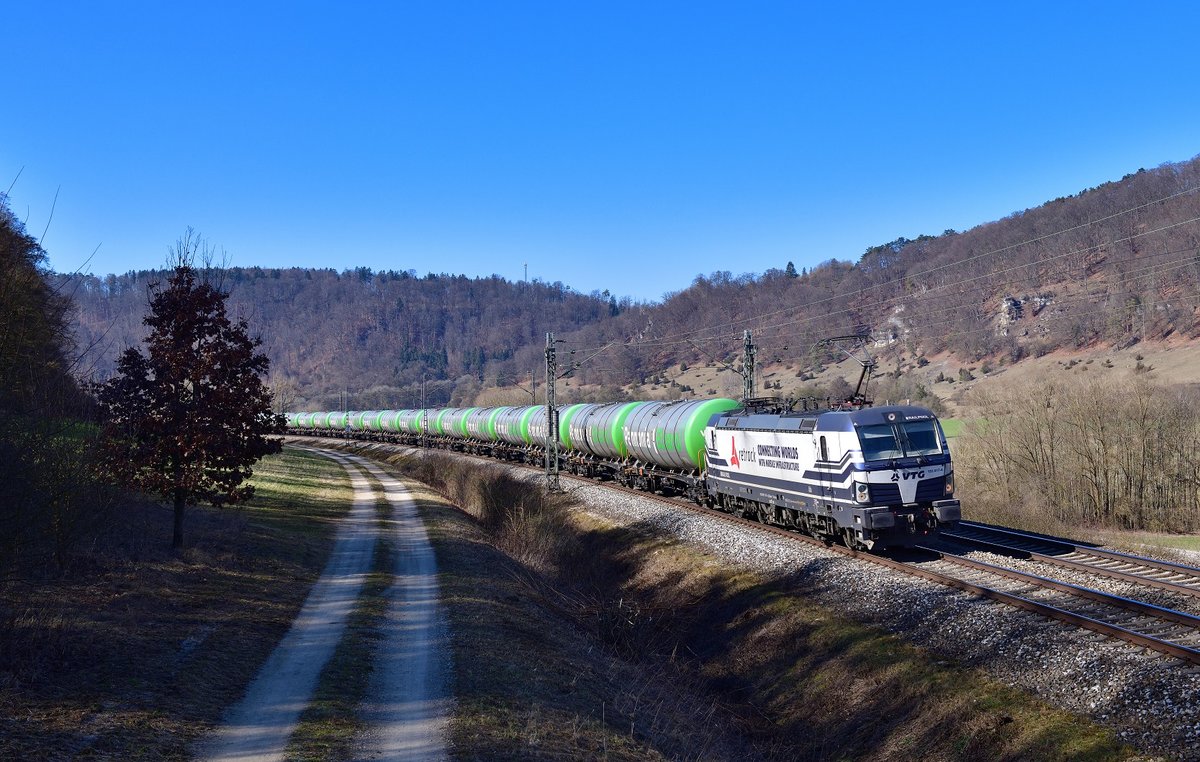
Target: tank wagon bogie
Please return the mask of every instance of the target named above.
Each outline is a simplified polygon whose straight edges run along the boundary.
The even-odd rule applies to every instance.
[[[557,411],[553,434],[545,406],[518,406],[288,414],[288,426],[308,433],[381,439],[438,447],[532,465],[544,464],[551,435],[556,437],[561,471],[663,494],[682,495],[713,508],[797,530],[856,548],[872,549],[913,544],[960,518],[960,502],[954,498],[953,468],[945,437],[934,414],[914,405],[781,413],[745,407],[730,399],[568,404]]]

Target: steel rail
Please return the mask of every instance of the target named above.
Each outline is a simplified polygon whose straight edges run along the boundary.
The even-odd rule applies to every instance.
[[[995,526],[978,522],[961,521],[960,526],[978,530],[1016,537],[1026,540],[1046,544],[1068,547],[1079,553],[1148,566],[1164,570],[1188,575],[1200,579],[1200,568],[1188,565],[1103,548],[1087,543],[1073,541],[1069,539],[1031,533],[1004,527]]]
[[[910,573],[996,601],[1060,621],[1135,645],[1169,655],[1194,665],[1200,665],[1200,650],[1167,641],[1117,625],[1064,609],[946,575],[939,579],[933,578],[936,573],[925,569],[909,569]]]
[[[1200,617],[1191,614],[1088,588],[1026,572],[949,554],[937,548],[922,546],[916,546],[922,549],[938,555],[940,559],[950,563],[1055,590],[1078,597],[1088,599],[1143,615],[1178,623],[1200,631]]]
[[[1068,541],[1031,535],[1013,530],[961,521],[969,531],[989,533],[1003,537],[1014,536],[1026,542],[1071,548],[1071,552],[1081,556],[1112,560],[1149,569],[1156,569],[1195,580],[1195,584],[1183,584],[1179,582],[1139,573],[1125,569],[1117,569],[1040,552],[1029,548],[981,537],[962,534],[951,529],[939,531],[939,536],[947,539],[979,546],[1024,554],[1031,559],[1065,568],[1200,598],[1200,569],[1187,566],[1129,554],[1083,546]]]

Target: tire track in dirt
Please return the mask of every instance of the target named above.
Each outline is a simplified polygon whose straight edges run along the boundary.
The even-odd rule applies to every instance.
[[[376,651],[371,681],[360,712],[367,728],[357,742],[358,760],[442,760],[448,758],[443,737],[452,700],[447,687],[449,670],[446,622],[439,601],[436,559],[413,498],[399,481],[366,460],[361,464],[378,480],[393,510],[384,530],[385,541],[392,542],[395,580],[388,593],[388,604],[382,628],[385,636]]]
[[[309,702],[321,671],[336,649],[369,571],[378,531],[374,492],[367,477],[343,454],[302,448],[336,460],[347,470],[354,492],[352,508],[337,531],[334,548],[322,576],[314,585],[292,626],[265,662],[241,701],[230,710],[223,724],[199,749],[197,758],[217,762],[266,762],[283,759],[284,750],[301,714]]]

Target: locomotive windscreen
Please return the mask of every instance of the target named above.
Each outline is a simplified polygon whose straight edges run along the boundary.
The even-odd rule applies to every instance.
[[[883,424],[857,427],[857,431],[862,447],[864,460],[871,461],[934,455],[941,453],[936,423],[931,420],[923,420],[892,424]]]

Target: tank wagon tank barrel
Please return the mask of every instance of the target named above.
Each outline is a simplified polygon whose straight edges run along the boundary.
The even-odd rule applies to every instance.
[[[713,415],[740,407],[737,402],[727,399],[655,402],[645,404],[632,411],[625,424],[626,443],[631,456],[647,463],[675,469],[702,469],[705,463],[704,448],[704,431]]]

